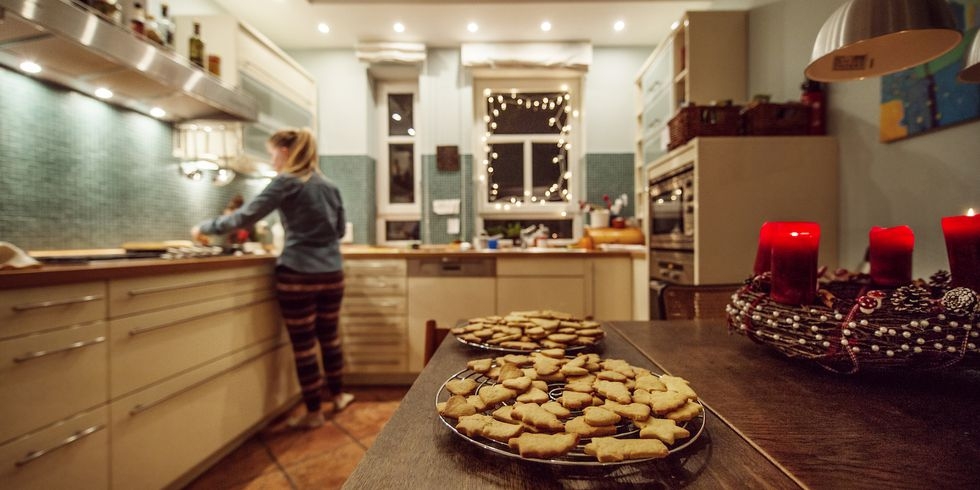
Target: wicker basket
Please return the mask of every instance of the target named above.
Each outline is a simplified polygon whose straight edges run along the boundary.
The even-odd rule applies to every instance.
[[[746,107],[742,113],[745,134],[758,136],[767,135],[809,135],[811,110],[809,106],[799,103],[757,103]]]
[[[705,136],[734,136],[740,133],[741,122],[740,118],[741,106],[732,105],[720,106],[704,106],[691,105],[681,108],[668,124],[670,139],[668,149],[674,149],[696,137]]]
[[[899,289],[873,290],[867,276],[852,274],[843,279],[821,280],[819,304],[806,306],[783,305],[769,299],[769,275],[758,276],[734,294],[728,308],[729,330],[745,335],[754,341],[770,346],[788,357],[812,361],[831,371],[852,374],[864,367],[892,367],[926,369],[939,369],[955,365],[974,368],[980,367],[980,352],[977,348],[980,312],[976,304],[976,293],[962,288],[951,290],[941,285],[927,284],[920,280],[908,286],[930,291],[928,297],[923,297],[914,312],[895,300],[901,294]],[[950,301],[951,295],[963,296],[963,289],[972,302]]]

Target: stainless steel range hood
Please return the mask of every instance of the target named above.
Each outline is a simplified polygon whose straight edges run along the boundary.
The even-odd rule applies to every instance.
[[[154,116],[169,121],[178,121],[203,118],[255,121],[258,114],[257,104],[252,98],[192,65],[189,61],[151,43],[83,8],[73,5],[66,0],[0,0],[0,64],[17,70],[24,61],[32,61],[41,67],[41,72],[31,75],[52,81],[92,96],[98,88],[106,88],[114,94],[108,101],[149,115],[154,108],[162,109],[166,114],[154,111]]]

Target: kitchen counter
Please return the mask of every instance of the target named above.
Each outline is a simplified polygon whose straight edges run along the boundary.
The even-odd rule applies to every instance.
[[[666,459],[643,464],[580,468],[548,465],[497,455],[481,449],[456,435],[440,421],[434,406],[436,394],[441,384],[464,367],[467,360],[493,355],[483,351],[468,349],[448,336],[418,378],[395,413],[344,486],[347,490],[383,488],[399,481],[409,482],[417,488],[440,488],[450,482],[455,488],[524,488],[547,489],[572,488],[741,488],[745,487],[800,488],[793,480],[711,411],[707,413],[705,432],[692,446]],[[623,359],[633,364],[663,372],[615,330],[610,330],[598,351],[603,357]],[[681,376],[692,368],[684,366]]]
[[[246,255],[242,256],[222,256],[193,259],[164,260],[160,259],[142,259],[94,261],[84,264],[47,264],[40,268],[0,271],[0,289],[18,288],[159,274],[213,270],[270,263],[276,259],[273,255]],[[345,259],[400,259],[442,257],[447,258],[482,258],[497,257],[534,259],[560,257],[592,258],[597,257],[630,257],[637,252],[623,251],[598,251],[575,249],[513,249],[507,250],[457,251],[442,249],[417,250],[366,246],[344,246],[342,252]]]

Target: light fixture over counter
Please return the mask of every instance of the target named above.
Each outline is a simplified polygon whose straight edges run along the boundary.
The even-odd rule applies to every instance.
[[[893,73],[936,59],[956,46],[963,39],[946,0],[850,0],[833,13],[820,30],[816,40],[810,62],[805,71],[807,78],[818,81],[831,82],[854,80]]]

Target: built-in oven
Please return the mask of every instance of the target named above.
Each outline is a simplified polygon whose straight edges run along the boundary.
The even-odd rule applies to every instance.
[[[693,165],[688,165],[667,173],[651,176],[649,181],[648,228],[650,252],[649,259],[650,271],[651,319],[663,319],[663,301],[662,296],[663,289],[671,284],[693,285],[695,281],[694,269],[695,217],[696,202]]]
[[[687,166],[675,171],[650,179],[649,186],[649,222],[650,248],[656,250],[682,250],[693,251],[695,223],[695,214],[694,175],[692,166]]]

